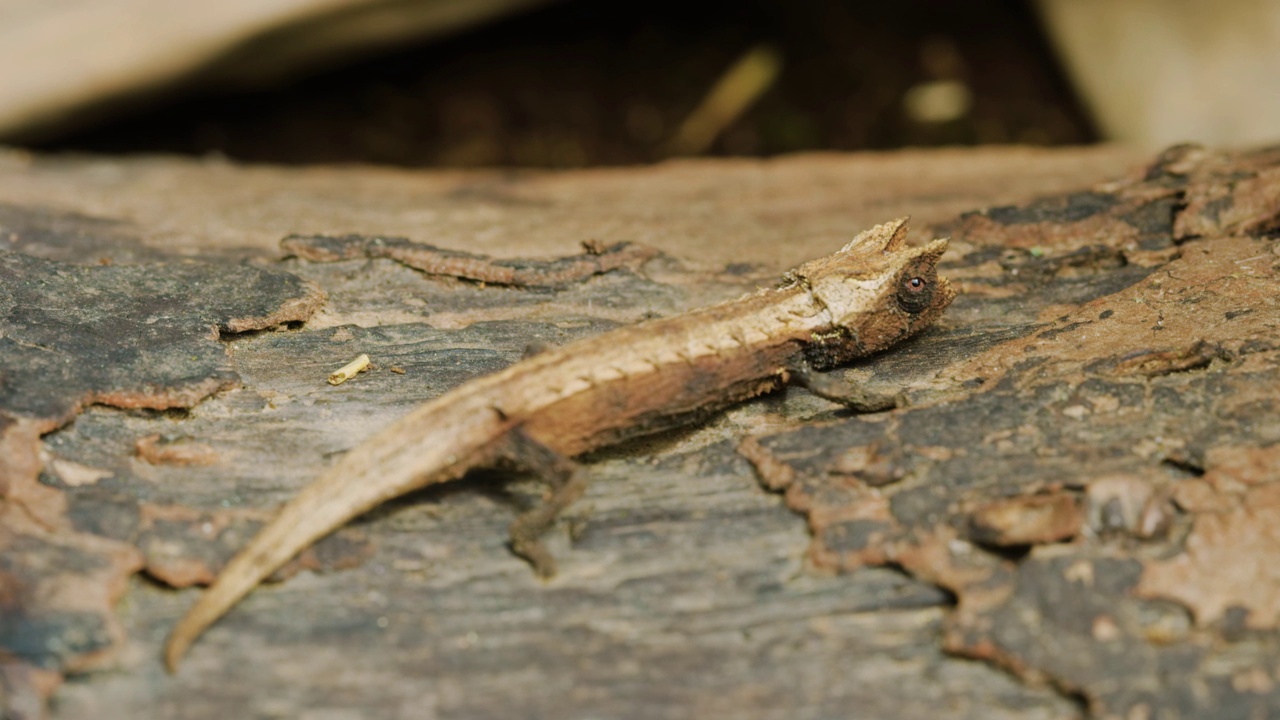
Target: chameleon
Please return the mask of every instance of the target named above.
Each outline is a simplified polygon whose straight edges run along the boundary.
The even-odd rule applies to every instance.
[[[539,539],[560,513],[584,492],[585,483],[571,458],[601,446],[695,422],[729,406],[791,384],[862,411],[893,408],[896,398],[858,390],[821,372],[887,348],[929,326],[955,298],[957,292],[935,270],[948,242],[939,238],[919,247],[907,247],[905,217],[864,230],[838,251],[795,267],[778,284],[731,301],[665,318],[649,320],[536,353],[496,373],[477,378],[423,404],[351,450],[289,502],[230,562],[170,633],[165,650],[165,663],[172,673],[194,640],[264,579],[308,546],[379,504],[426,486],[457,479],[476,468],[514,467],[542,477],[550,486],[545,502],[515,518],[510,529],[512,551],[526,559],[540,577],[555,574],[555,560]]]

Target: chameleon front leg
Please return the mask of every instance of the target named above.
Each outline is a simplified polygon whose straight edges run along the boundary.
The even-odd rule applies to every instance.
[[[878,412],[906,405],[905,397],[901,392],[889,393],[873,391],[847,382],[831,373],[822,373],[814,370],[808,362],[801,358],[792,362],[788,369],[788,383],[804,388],[820,397],[843,405],[859,412]]]
[[[518,516],[511,524],[509,529],[512,551],[527,560],[540,577],[548,578],[556,574],[556,562],[541,538],[563,511],[584,493],[587,480],[579,473],[577,464],[531,437],[520,428],[516,428],[508,435],[504,455],[515,465],[538,476],[550,485],[551,493],[542,503]]]

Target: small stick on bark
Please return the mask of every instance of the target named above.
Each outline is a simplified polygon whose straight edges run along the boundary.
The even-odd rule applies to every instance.
[[[313,236],[291,235],[281,240],[281,247],[289,254],[314,262],[329,262],[365,258],[388,258],[430,275],[453,277],[482,283],[527,288],[563,288],[597,275],[624,268],[635,270],[659,254],[655,248],[624,242],[606,246],[595,240],[584,241],[584,253],[550,260],[497,259],[484,255],[446,249],[405,239],[355,235],[331,236]]]

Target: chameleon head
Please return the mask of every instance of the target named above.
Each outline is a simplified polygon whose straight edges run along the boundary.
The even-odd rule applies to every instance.
[[[907,231],[906,218],[876,226],[858,235],[838,253],[800,266],[794,274],[808,285],[812,298],[824,309],[830,320],[829,330],[816,334],[807,349],[810,361],[820,367],[827,367],[884,349],[932,323],[955,298],[956,292],[944,278],[937,277],[936,265],[948,245],[946,239],[937,239],[921,247],[903,247]]]

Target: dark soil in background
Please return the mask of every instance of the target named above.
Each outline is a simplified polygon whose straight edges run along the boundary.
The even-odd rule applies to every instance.
[[[722,74],[747,50],[767,42],[780,51],[784,68],[771,88],[717,138],[709,155],[766,155],[807,150],[855,150],[963,144],[1023,143],[1053,145],[1091,142],[1097,137],[1062,75],[1032,11],[1018,0],[913,0],[891,3],[768,0],[618,2],[573,0],[518,15],[442,42],[406,48],[268,90],[188,96],[103,125],[41,143],[41,149],[107,152],[221,153],[238,160],[284,163],[363,162],[413,166],[508,166],[561,167],[648,162],[664,157],[663,144]],[[914,86],[937,80],[959,81],[971,95],[968,112],[934,123],[910,116],[903,99]]]

